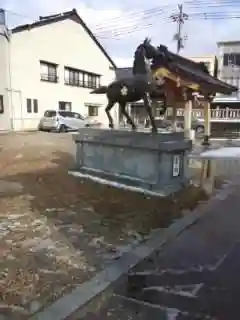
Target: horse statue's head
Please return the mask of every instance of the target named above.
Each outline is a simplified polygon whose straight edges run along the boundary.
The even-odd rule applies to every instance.
[[[134,75],[139,74],[148,74],[150,71],[150,65],[149,60],[153,59],[157,54],[157,50],[152,44],[151,46],[151,42],[150,38],[145,38],[145,39],[136,49],[134,54],[133,73]]]

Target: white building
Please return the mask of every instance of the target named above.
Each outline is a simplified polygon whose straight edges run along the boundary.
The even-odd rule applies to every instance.
[[[216,56],[214,55],[204,55],[206,56],[201,56],[189,57],[187,58],[195,62],[200,63],[198,62],[203,62],[208,69],[210,73],[210,75],[217,77],[218,66],[218,62]]]
[[[108,100],[105,95],[89,94],[92,90],[100,85],[107,85],[115,79],[115,64],[101,45],[74,9],[72,11],[46,17],[40,17],[38,21],[31,24],[18,26],[9,32],[5,26],[4,10],[0,10],[0,130],[19,130],[36,129],[39,121],[46,109],[70,109],[85,115],[96,116],[101,121],[107,124],[107,118],[104,110]],[[111,112],[117,122],[117,107]]]

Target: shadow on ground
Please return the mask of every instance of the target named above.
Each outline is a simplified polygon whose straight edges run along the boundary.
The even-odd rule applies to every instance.
[[[34,163],[29,161],[28,170],[12,175],[8,175],[5,180],[19,183],[23,186],[22,194],[29,195],[30,202],[32,210],[45,215],[52,220],[56,219],[61,223],[65,224],[72,223],[84,223],[84,219],[89,220],[92,214],[94,219],[100,219],[101,224],[108,228],[111,232],[116,231],[120,232],[123,229],[130,229],[133,223],[138,231],[143,233],[147,233],[153,228],[163,228],[169,225],[173,219],[180,217],[183,210],[190,210],[194,208],[198,202],[207,198],[204,192],[196,187],[190,187],[181,191],[174,195],[166,198],[152,197],[146,195],[119,189],[74,177],[68,175],[68,169],[73,166],[72,156],[67,153],[61,152],[55,152],[50,163],[46,164],[42,163],[39,170],[32,168],[41,157],[35,158]],[[77,211],[77,215],[68,217],[64,209],[71,209]]]

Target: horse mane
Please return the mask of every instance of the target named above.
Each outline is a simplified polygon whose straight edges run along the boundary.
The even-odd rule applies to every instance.
[[[135,51],[134,56],[133,68],[132,71],[133,75],[135,75],[139,73],[147,73],[147,71],[145,72],[141,72],[141,67],[142,67],[142,70],[147,70],[147,66],[145,60],[145,55],[144,50],[145,52],[144,45],[143,43],[139,45],[138,46]],[[140,66],[139,65],[139,59],[142,58],[142,66]]]

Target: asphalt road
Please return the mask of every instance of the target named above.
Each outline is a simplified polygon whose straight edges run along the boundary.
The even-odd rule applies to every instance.
[[[231,193],[215,202],[214,206],[209,207],[203,218],[182,233],[173,241],[165,245],[161,250],[145,261],[143,261],[131,271],[127,280],[115,290],[115,294],[110,299],[105,307],[96,315],[90,315],[86,319],[96,319],[123,320],[127,319],[138,320],[150,319],[155,320],[198,320],[202,319],[227,320],[236,320],[240,318],[239,304],[240,290],[240,236],[239,232],[240,218],[239,212],[240,204],[240,180]]]

